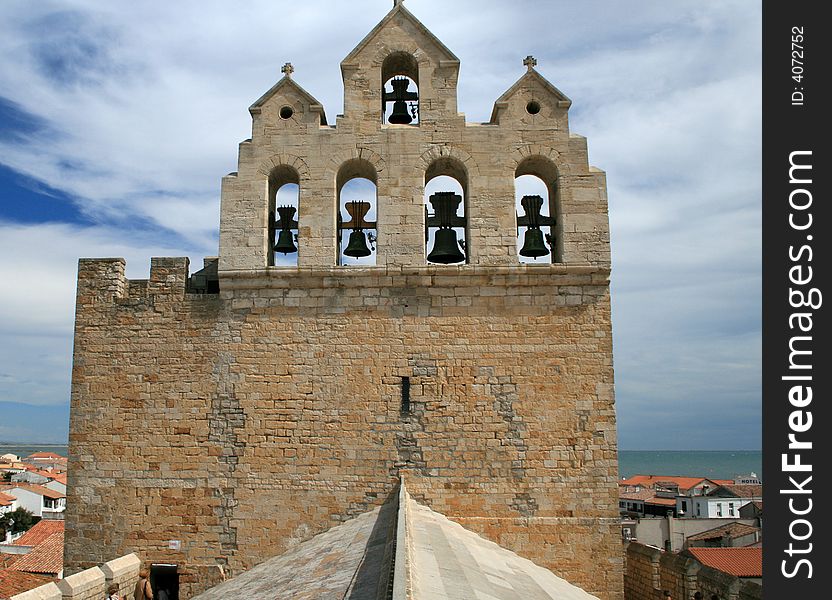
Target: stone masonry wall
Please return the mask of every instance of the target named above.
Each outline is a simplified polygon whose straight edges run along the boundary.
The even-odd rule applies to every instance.
[[[393,491],[402,467],[415,474],[414,496],[443,513],[549,568],[590,592],[612,600],[621,563],[615,499],[617,471],[606,273],[558,266],[481,269],[451,268],[339,270],[275,276],[267,280],[228,279],[220,296],[186,294],[186,259],[154,259],[149,281],[126,281],[122,259],[80,263],[73,390],[66,556],[69,570],[87,567],[113,555],[136,550],[151,561],[178,563],[185,590],[203,589],[207,582],[252,566],[325,529],[378,505]],[[401,414],[401,380],[405,375],[411,380],[411,413]],[[181,540],[181,550],[168,550],[168,540]]]
[[[109,585],[114,583],[119,585],[119,591],[123,598],[131,597],[139,576],[141,560],[134,554],[129,554],[102,564],[70,575],[65,578],[13,596],[10,600],[100,600],[106,597]]]
[[[659,562],[662,553],[660,549],[637,543],[629,543],[626,550],[626,567],[624,581],[624,595],[627,600],[652,600],[661,590],[659,576]]]
[[[82,260],[79,266],[72,393],[66,551],[69,572],[121,553],[138,551],[151,562],[177,563],[185,598],[385,501],[404,471],[415,499],[538,563],[605,600],[621,600],[623,562],[617,506],[617,465],[609,292],[610,252],[605,174],[588,164],[586,139],[568,131],[569,100],[535,71],[532,64],[497,102],[491,123],[467,123],[457,109],[458,59],[399,3],[342,63],[345,113],[326,125],[321,105],[292,78],[291,71],[251,107],[252,137],[240,144],[237,171],[222,178],[218,295],[188,294],[186,259],[153,259],[148,281],[127,281],[122,259]],[[429,179],[449,175],[462,184],[467,225],[466,265],[426,266],[424,192]],[[336,267],[338,197],[344,182],[358,175],[377,184],[377,254],[374,268]],[[556,253],[533,266],[518,265],[514,178],[528,174],[540,176],[549,191]],[[392,55],[409,57],[419,88],[419,124],[382,124],[382,68]],[[272,267],[269,218],[280,184],[299,184],[298,268]],[[404,377],[410,381],[410,410],[401,410]]]
[[[701,564],[697,560],[674,553],[668,553],[654,547],[631,541],[626,548],[626,559],[624,581],[624,600],[662,600],[664,590],[669,590],[674,600],[692,598],[697,591],[702,593],[705,600],[710,600],[714,595],[720,600],[759,600],[762,596],[762,585],[752,581],[744,581],[732,575]]]

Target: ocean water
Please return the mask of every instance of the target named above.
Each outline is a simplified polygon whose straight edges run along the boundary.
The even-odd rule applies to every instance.
[[[68,447],[64,445],[39,444],[29,445],[0,444],[0,455],[11,453],[23,458],[35,452],[52,452],[64,457],[68,456]]]
[[[651,475],[699,476],[720,479],[731,479],[737,475],[755,472],[762,480],[762,451],[678,451],[674,450],[644,451],[619,450],[619,477],[628,477],[638,474]],[[49,451],[64,456],[68,455],[66,445],[0,445],[0,455],[10,452],[23,457],[38,451]]]
[[[648,475],[698,476],[719,479],[732,479],[737,475],[746,475],[753,472],[762,480],[762,451],[756,451],[641,451],[619,450],[619,478],[629,477],[637,474]]]

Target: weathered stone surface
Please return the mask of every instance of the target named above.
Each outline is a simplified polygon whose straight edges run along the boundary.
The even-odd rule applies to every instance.
[[[183,593],[189,595],[284,552],[319,533],[383,503],[405,471],[414,473],[411,491],[420,502],[541,565],[604,600],[621,600],[623,560],[617,516],[617,465],[609,291],[609,239],[604,173],[588,167],[585,140],[568,132],[568,103],[529,70],[502,98],[491,124],[467,124],[455,105],[458,60],[400,5],[344,60],[345,114],[325,126],[321,107],[300,86],[283,81],[252,106],[253,137],[240,145],[238,172],[223,178],[219,262],[220,294],[189,294],[187,258],[153,259],[147,281],[126,280],[123,258],[79,262],[72,397],[66,555],[69,573],[135,550],[147,561],[178,564]],[[423,191],[427,179],[444,173],[465,179],[469,263],[446,267],[425,264]],[[376,267],[336,267],[336,200],[340,184],[356,173],[376,180],[378,195],[378,251]],[[555,264],[517,265],[514,183],[517,174],[538,174],[547,183],[558,220]],[[395,51],[417,58],[421,121],[417,126],[381,124],[381,94],[383,60]],[[270,267],[267,220],[277,186],[292,180],[300,185],[298,268]],[[402,412],[402,380],[410,380],[410,411]],[[524,107],[536,99],[542,110],[532,116]],[[294,108],[290,119],[279,116],[283,106]]]

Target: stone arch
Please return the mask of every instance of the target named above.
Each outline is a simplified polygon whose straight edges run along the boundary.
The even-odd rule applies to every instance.
[[[567,161],[562,159],[561,153],[550,147],[533,144],[526,144],[515,149],[511,156],[513,162],[515,167],[515,173],[520,165],[532,157],[540,157],[540,159],[549,161],[554,165],[557,177],[571,174],[571,168]]]
[[[531,153],[521,154],[521,158],[516,162],[513,176],[516,187],[518,178],[525,175],[530,175],[536,177],[545,185],[547,198],[544,205],[550,216],[555,217],[555,223],[551,227],[551,233],[553,237],[551,261],[556,262],[562,261],[563,251],[563,224],[561,204],[561,199],[558,182],[561,172],[558,164],[552,154],[559,156],[557,152],[551,149],[549,153]],[[518,248],[521,241],[518,236]],[[547,226],[540,226],[541,230]],[[521,262],[527,259],[521,258]],[[526,148],[534,148],[530,146]]]
[[[354,160],[365,161],[371,165],[375,171],[376,177],[374,181],[378,184],[377,180],[382,174],[386,166],[384,159],[377,153],[369,148],[365,147],[357,147],[345,152],[340,152],[331,157],[329,163],[326,168],[326,174],[327,178],[337,179],[338,174],[344,164]]]
[[[276,155],[262,163],[258,169],[258,173],[265,176],[262,189],[265,195],[266,239],[266,266],[273,266],[277,264],[273,249],[277,240],[278,226],[278,191],[287,184],[297,186],[297,196],[289,201],[288,205],[294,207],[297,211],[293,216],[293,220],[300,219],[301,203],[301,193],[309,179],[308,169],[305,162],[298,157],[285,157]],[[298,254],[294,252],[293,262],[284,260],[280,263],[284,266],[296,264]],[[290,161],[296,163],[291,165]],[[294,231],[298,231],[295,226]],[[288,257],[284,254],[284,259]]]
[[[288,167],[292,169],[296,172],[300,183],[311,179],[308,165],[303,158],[289,154],[276,154],[262,162],[257,169],[257,173],[267,178],[273,177],[274,173],[282,167]]]
[[[358,236],[357,241],[364,240],[358,246],[363,246],[363,251],[368,254],[350,254],[357,262],[360,258],[363,262],[355,264],[360,265],[375,265],[376,255],[373,243],[377,237],[369,230],[377,230],[377,218],[357,228],[353,227],[349,237],[349,243],[346,250],[343,245],[348,241],[344,234],[348,223],[352,221],[349,204],[353,210],[363,202],[368,203],[366,209],[368,214],[373,213],[378,214],[379,207],[378,196],[378,174],[374,165],[366,158],[357,157],[348,159],[340,165],[335,178],[335,210],[338,222],[337,229],[337,264],[342,265],[351,264],[346,259],[353,242],[354,236]],[[369,198],[365,197],[348,201],[344,196],[348,184],[360,179],[368,180],[373,184],[374,192],[373,197]],[[366,219],[360,212],[354,215],[356,219]],[[342,215],[342,210],[346,211],[347,215]],[[370,242],[369,247],[367,243],[368,238]]]
[[[449,154],[438,154],[427,166],[424,171],[424,199],[427,219],[429,215],[429,205],[433,211],[433,222],[426,223],[426,251],[428,263],[437,262],[432,257],[431,245],[435,249],[439,243],[439,235],[446,235],[445,242],[449,241],[447,236],[454,235],[450,245],[460,244],[463,249],[463,262],[467,262],[470,258],[468,245],[471,239],[468,227],[468,216],[470,212],[469,189],[469,172],[465,163],[460,157]],[[456,193],[446,188],[439,190],[429,193],[429,183],[436,178],[444,176],[454,180],[460,187],[462,194],[461,216],[456,212],[454,218],[461,220],[452,226],[454,233],[439,231],[440,227],[447,228],[447,224],[443,225],[439,216],[443,212],[435,202],[446,203],[441,200],[444,192]],[[462,237],[460,241],[458,237],[460,233]]]
[[[387,54],[380,66],[381,76],[380,82],[381,86],[380,92],[381,96],[382,122],[387,122],[401,124],[414,124],[413,121],[419,122],[419,108],[421,104],[420,72],[420,66],[414,53],[400,50],[395,50]],[[416,87],[414,92],[411,87],[411,82]],[[391,107],[389,105],[392,100],[396,100]],[[392,108],[392,112],[388,113],[388,107]],[[391,90],[386,90],[389,83]],[[398,94],[403,92],[404,98]]]
[[[390,46],[385,44],[380,44],[377,48],[372,60],[372,67],[380,69],[387,58],[394,54],[406,54],[412,56],[419,66],[429,63],[429,58],[423,50],[414,42],[410,42],[406,44],[398,44],[394,46]]]
[[[459,162],[464,167],[467,177],[474,177],[479,174],[477,164],[469,153],[462,149],[454,146],[437,144],[432,146],[420,156],[423,171],[427,173],[430,168],[437,160],[444,159],[453,159]]]

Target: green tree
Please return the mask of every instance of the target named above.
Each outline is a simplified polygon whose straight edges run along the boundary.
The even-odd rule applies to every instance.
[[[0,531],[2,531],[2,537],[5,538],[5,533],[9,530],[13,534],[27,531],[41,519],[34,515],[29,511],[24,508],[20,507],[15,510],[7,513],[0,517]]]

